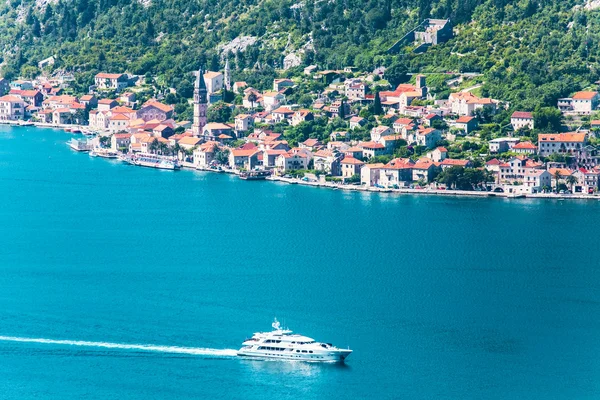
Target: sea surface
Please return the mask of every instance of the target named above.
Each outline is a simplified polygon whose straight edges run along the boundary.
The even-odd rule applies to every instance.
[[[600,265],[598,254],[600,203],[593,201],[521,200],[439,197],[344,192],[268,182],[248,182],[223,174],[189,171],[162,171],[135,167],[74,152],[65,143],[72,135],[57,130],[0,126],[0,399],[447,399],[596,399],[600,397]],[[238,359],[234,355],[243,340],[254,332],[269,329],[274,316],[293,331],[355,350],[344,365]]]

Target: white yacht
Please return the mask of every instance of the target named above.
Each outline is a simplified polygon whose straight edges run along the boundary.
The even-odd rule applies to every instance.
[[[274,330],[270,332],[259,332],[243,342],[243,347],[237,352],[238,356],[275,359],[304,361],[319,362],[344,362],[347,357],[351,354],[352,350],[338,348],[329,343],[323,343],[317,342],[312,338],[297,334],[292,334],[292,330],[282,329],[276,318],[272,325]]]

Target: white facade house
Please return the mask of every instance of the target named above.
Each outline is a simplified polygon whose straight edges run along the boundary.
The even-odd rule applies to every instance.
[[[98,73],[95,77],[95,84],[98,89],[112,89],[118,91],[122,90],[128,86],[129,80],[128,76],[125,74],[102,73]]]
[[[538,137],[538,152],[540,156],[548,156],[555,153],[572,154],[582,149],[586,145],[587,138],[585,133],[562,133],[558,134],[540,134]]]
[[[591,114],[591,112],[597,109],[600,97],[598,92],[594,91],[582,91],[576,93],[572,98],[572,107],[574,112],[580,114]]]
[[[24,115],[24,101],[20,98],[16,96],[11,95],[8,95],[0,97],[0,120],[6,121],[9,120],[18,120],[23,119]]]
[[[511,117],[511,125],[515,131],[526,128],[532,130],[534,129],[534,120],[532,112],[527,112],[515,111]]]
[[[244,132],[248,131],[252,124],[253,120],[252,116],[251,116],[247,114],[240,114],[235,117],[235,131],[238,132]]]

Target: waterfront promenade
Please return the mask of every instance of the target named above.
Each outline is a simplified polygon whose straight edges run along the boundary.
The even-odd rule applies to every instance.
[[[268,180],[276,182],[336,190],[355,191],[379,193],[389,193],[415,195],[471,197],[494,197],[514,199],[525,198],[550,199],[600,200],[600,194],[576,194],[568,193],[564,194],[550,193],[520,194],[502,193],[484,191],[446,190],[430,188],[417,189],[405,188],[387,188],[367,187],[360,185],[346,184],[331,182],[311,181],[307,181],[297,178],[287,178],[280,176],[274,175],[267,178]],[[46,123],[34,122],[33,126],[37,128],[68,129],[85,129],[85,126],[69,125],[59,125]],[[187,162],[182,162],[182,167],[188,169],[193,169],[216,173],[214,170],[207,168],[197,168],[193,163]],[[239,175],[240,171],[228,168],[223,168],[219,173],[225,173]],[[14,126],[25,126],[17,121],[1,121],[2,124]]]

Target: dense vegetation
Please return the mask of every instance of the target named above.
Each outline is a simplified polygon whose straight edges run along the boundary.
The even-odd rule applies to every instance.
[[[304,65],[316,64],[324,68],[340,68],[351,64],[365,71],[383,65],[390,68],[390,76],[400,71],[423,72],[440,72],[455,71],[484,73],[482,94],[510,102],[512,109],[535,110],[542,106],[554,106],[557,98],[591,86],[599,77],[600,18],[597,11],[588,11],[581,7],[583,0],[347,0],[293,2],[289,0],[154,0],[141,2],[128,0],[61,0],[44,7],[32,0],[13,0],[0,5],[0,46],[3,50],[3,74],[10,78],[18,75],[33,76],[38,73],[37,62],[52,55],[58,57],[54,68],[75,72],[77,90],[85,91],[97,71],[127,71],[131,73],[158,77],[154,83],[160,88],[174,87],[181,97],[191,97],[192,77],[190,73],[202,65],[214,70],[222,67],[224,56],[229,58],[236,80],[244,80],[262,89],[266,88],[288,52],[300,50]],[[452,18],[457,32],[456,38],[419,56],[404,48],[399,56],[387,54],[388,47],[424,17]],[[258,41],[241,52],[222,52],[219,46],[243,35],[255,36]]]

